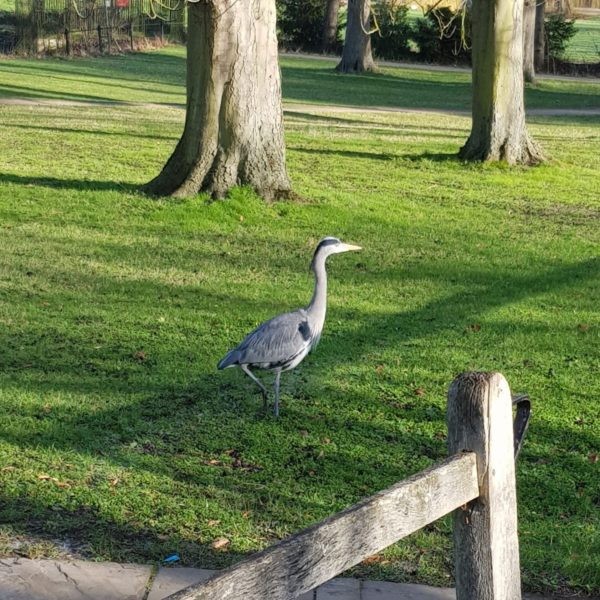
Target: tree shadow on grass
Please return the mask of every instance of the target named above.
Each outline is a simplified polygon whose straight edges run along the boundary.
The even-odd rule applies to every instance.
[[[386,161],[392,160],[396,157],[391,154],[360,151],[327,149],[321,148],[316,149],[303,147],[300,146],[288,145],[286,150],[297,152],[320,155],[336,155],[354,159],[357,158]]]
[[[413,162],[435,162],[442,163],[446,162],[450,163],[454,162],[455,163],[461,162],[457,152],[445,153],[435,153],[426,151],[418,154],[400,154],[401,158]]]
[[[107,347],[95,351],[91,332],[67,326],[59,334],[44,322],[38,331],[29,331],[31,344],[26,343],[21,326],[8,326],[0,345],[14,363],[5,364],[4,440],[27,454],[41,449],[98,457],[118,467],[173,482],[181,503],[189,499],[221,502],[230,514],[251,509],[253,524],[271,539],[322,518],[444,456],[444,441],[414,427],[427,418],[443,427],[442,410],[424,411],[423,405],[401,408],[384,422],[374,422],[360,414],[336,409],[330,398],[307,398],[300,384],[287,396],[281,420],[261,416],[254,384],[239,374],[215,372],[212,367],[221,353],[207,340],[186,349],[159,340],[147,357],[130,355],[139,342],[125,327]],[[553,266],[534,274],[505,273],[489,268],[453,271],[439,264],[407,264],[388,270],[373,267],[372,280],[430,279],[472,287],[469,291],[454,291],[410,311],[350,314],[336,307],[336,319],[357,325],[344,331],[343,345],[327,334],[320,349],[319,364],[308,364],[315,377],[325,376],[331,364],[362,362],[376,348],[398,348],[432,336],[449,327],[461,327],[486,311],[532,296],[574,287],[598,276],[598,258]],[[21,532],[50,537],[72,537],[92,544],[97,555],[115,560],[156,561],[175,549],[182,552],[184,565],[221,566],[241,558],[241,553],[217,553],[196,539],[203,520],[188,537],[176,524],[153,525],[165,516],[153,513],[147,524],[135,513],[120,522],[74,496],[60,504],[33,494],[5,495],[1,514]],[[142,310],[151,297],[154,301],[183,292],[161,282],[119,282],[120,293],[110,301],[128,300],[128,311]],[[218,306],[222,314],[258,314],[265,309],[264,302],[228,294],[215,294],[202,289],[204,306]],[[78,279],[71,273],[68,293],[89,288],[98,276],[81,271]],[[358,386],[347,391],[330,390],[337,401],[341,396],[351,406],[361,405],[363,390]],[[45,294],[54,306],[63,306],[65,300],[53,285]],[[43,403],[57,394],[71,402],[44,410]],[[194,301],[195,286],[184,286],[183,307]],[[10,389],[18,390],[28,402],[11,404]],[[227,453],[233,449],[240,452],[241,467],[234,467]],[[36,302],[23,290],[23,298],[13,297],[16,302]],[[278,268],[290,270],[295,262],[287,258]],[[112,289],[109,279],[95,283],[104,290]],[[97,493],[98,500],[110,500],[110,490]],[[186,356],[197,349],[201,365]],[[404,417],[408,435],[397,425]],[[208,320],[198,331],[216,326]],[[53,361],[43,350],[53,349]],[[336,446],[323,441],[327,436]]]
[[[470,95],[471,85],[469,81],[458,81],[445,74],[436,74],[435,81],[424,80],[417,74],[412,75],[404,73],[400,77],[385,73],[373,74],[363,74],[359,76],[337,75],[328,67],[312,68],[287,64],[282,65],[283,82],[282,80],[284,98],[289,101],[304,101],[328,104],[342,104],[350,106],[372,107],[467,110],[471,100]]]
[[[43,77],[49,72],[58,75],[71,75],[75,81],[82,77],[90,79],[99,79],[98,83],[117,80],[145,85],[154,83],[162,85],[169,85],[185,87],[185,56],[166,55],[161,53],[135,53],[124,56],[107,56],[88,58],[79,58],[73,61],[68,61],[57,59],[47,59],[42,62],[18,60],[13,63],[0,64],[0,69],[12,72],[19,69],[24,71],[33,73]]]
[[[444,127],[428,124],[425,132],[425,127],[392,121],[383,121],[370,118],[366,119],[362,118],[358,119],[354,119],[335,116],[321,112],[323,105],[314,105],[315,113],[302,112],[291,109],[284,109],[284,115],[290,119],[296,119],[301,122],[328,125],[348,125],[349,128],[355,127],[364,130],[382,132],[389,132],[397,135],[409,132],[423,136],[429,135],[431,137],[453,137],[453,135],[464,135],[466,128],[454,127]],[[397,116],[401,113],[390,113],[391,116]]]
[[[44,177],[26,176],[4,173],[0,173],[0,184],[10,184],[28,186],[37,186],[58,189],[83,190],[108,191],[116,191],[130,193],[141,193],[141,185],[125,182],[119,182],[81,179],[64,179],[53,177]]]
[[[133,518],[128,522],[119,522],[103,513],[102,508],[83,504],[76,508],[70,508],[56,504],[49,505],[36,496],[13,496],[8,493],[0,493],[0,524],[10,536],[22,541],[29,547],[44,542],[83,559],[102,559],[115,562],[158,563],[175,551],[180,555],[182,565],[208,565],[214,569],[223,568],[245,557],[242,553],[229,551],[225,553],[214,550],[209,543],[202,543],[196,538],[183,532],[169,534],[161,533]],[[20,555],[24,552],[13,541],[13,554]],[[37,548],[36,553],[44,550]]]
[[[49,132],[55,132],[60,134],[71,133],[94,136],[98,135],[110,137],[115,136],[156,140],[161,140],[176,141],[180,138],[176,136],[169,136],[157,134],[144,134],[132,131],[122,131],[95,129],[85,129],[61,127],[48,127],[36,125],[16,124],[12,123],[8,126],[11,128]]]
[[[463,290],[434,299],[417,309],[384,315],[366,315],[352,321],[359,323],[356,330],[348,332],[349,338],[339,352],[356,358],[356,351],[368,352],[375,332],[379,338],[392,345],[428,336],[436,332],[443,323],[464,326],[488,311],[526,298],[551,292],[556,293],[562,289],[571,288],[586,281],[598,280],[600,270],[600,258],[593,257],[585,260],[553,266],[533,275],[501,272],[485,269],[470,272],[456,273],[433,263],[426,265],[404,265],[397,271],[379,271],[376,277],[385,280],[395,280],[401,273],[402,278],[430,278],[439,282],[445,281],[450,289],[458,282],[469,284],[472,290]]]

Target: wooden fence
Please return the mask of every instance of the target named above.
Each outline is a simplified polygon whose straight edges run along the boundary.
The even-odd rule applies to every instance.
[[[465,373],[455,379],[449,390],[447,415],[449,458],[243,561],[203,582],[169,596],[167,600],[290,600],[315,588],[420,528],[453,511],[457,600],[521,600],[515,481],[515,459],[528,424],[529,400],[525,395],[512,399],[507,381],[500,373]],[[512,405],[517,403],[517,416],[513,424]]]

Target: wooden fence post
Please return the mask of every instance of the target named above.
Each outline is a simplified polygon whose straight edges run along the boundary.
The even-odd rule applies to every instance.
[[[451,385],[448,396],[448,444],[450,455],[467,450],[476,452],[480,496],[454,512],[454,535],[457,600],[521,600],[521,590],[518,539],[517,534],[517,513],[511,391],[505,378],[500,373],[465,373],[458,376]]]

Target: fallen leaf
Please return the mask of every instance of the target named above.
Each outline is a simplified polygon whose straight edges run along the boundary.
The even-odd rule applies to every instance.
[[[386,559],[382,556],[377,554],[372,556],[371,556],[362,561],[362,565],[380,564],[384,565],[389,563],[389,560]]]
[[[384,369],[384,365],[378,365],[375,369],[377,375],[381,375],[383,373]]]
[[[218,526],[221,522],[221,521],[217,519],[213,519],[206,522],[208,527],[213,527]]]
[[[588,461],[592,464],[598,463],[599,457],[598,453],[593,452],[595,453],[590,453],[588,456]]]
[[[250,517],[251,513],[251,511],[247,510],[243,512],[242,513],[242,517],[246,519]]]
[[[6,466],[1,469],[2,472],[10,472],[16,470],[16,467],[12,466]]]
[[[414,390],[414,394],[417,396],[424,396],[426,392],[424,388],[420,387]]]
[[[309,433],[307,430],[303,429],[304,430],[300,430],[300,432],[299,432],[302,437],[306,437],[310,434]]]
[[[120,481],[120,478],[118,477],[113,477],[109,479],[109,484],[111,487],[115,487]]]
[[[218,538],[212,542],[211,547],[216,550],[222,550],[226,548],[230,543],[230,540],[224,537],[220,537],[222,538]]]
[[[41,474],[36,477],[40,480],[48,480],[52,479],[52,477],[46,474]]]
[[[322,443],[326,445],[330,444],[331,442],[330,438],[326,437],[324,439],[323,437]]]
[[[581,332],[586,332],[588,331],[590,327],[588,324],[580,323],[579,325],[578,323],[577,329]]]
[[[141,351],[138,351],[133,354],[133,358],[138,361],[141,362],[145,361],[147,359],[147,355],[144,351],[140,350]]]
[[[466,329],[471,332],[479,332],[481,329],[481,325],[478,323],[475,323],[468,325]]]

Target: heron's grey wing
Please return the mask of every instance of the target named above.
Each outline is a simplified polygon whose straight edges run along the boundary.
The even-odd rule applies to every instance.
[[[244,339],[234,351],[236,355],[236,363],[270,365],[271,367],[282,366],[294,359],[310,345],[312,337],[306,313],[303,309],[296,311],[282,314],[260,325]]]

